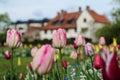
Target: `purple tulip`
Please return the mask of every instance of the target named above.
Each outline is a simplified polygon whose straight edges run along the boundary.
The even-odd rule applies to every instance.
[[[86,42],[84,36],[80,35],[78,35],[75,40],[74,43],[74,45],[79,46],[83,46],[85,43]]]
[[[87,43],[86,45],[85,43],[84,50],[86,55],[92,56],[94,54],[94,50],[91,43]]]
[[[104,36],[100,37],[99,42],[99,44],[104,45],[105,45],[106,42],[104,37],[102,37]]]
[[[13,48],[20,47],[22,44],[21,39],[21,35],[19,31],[17,30],[12,29],[7,31],[6,43],[9,47]]]
[[[54,62],[55,51],[54,48],[51,47],[51,45],[47,44],[45,45],[44,45],[39,49],[38,49],[33,58],[32,64],[32,68],[34,72],[35,70],[38,74],[42,75],[43,74],[49,73],[53,66]]]
[[[6,59],[10,59],[11,57],[11,55],[9,51],[6,51],[5,54]]]
[[[59,28],[58,30],[53,31],[53,37],[52,35],[53,39],[52,37],[52,43],[53,47],[57,48],[61,48],[65,46],[66,44],[66,38],[67,40],[66,35],[66,31],[63,29]]]

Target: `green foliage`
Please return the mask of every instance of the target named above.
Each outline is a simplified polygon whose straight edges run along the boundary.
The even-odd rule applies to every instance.
[[[107,25],[106,25],[102,28],[98,30],[97,29],[96,35],[98,39],[102,36],[104,36],[106,39],[107,44],[111,44],[113,40],[113,38],[116,38],[118,41],[119,44],[120,42],[119,38],[120,40],[120,32],[119,34],[120,30],[120,21],[118,21],[118,22],[113,24]]]

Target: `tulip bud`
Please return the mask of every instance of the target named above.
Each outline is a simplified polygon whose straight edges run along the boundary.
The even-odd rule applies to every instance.
[[[102,65],[102,59],[100,55],[101,54],[96,54],[95,56],[93,65],[95,69],[101,69]]]
[[[32,72],[32,62],[30,62],[29,67],[29,68]]]
[[[20,80],[22,80],[23,76],[23,74],[21,72],[19,75]]]
[[[38,49],[33,58],[32,65],[32,67],[33,71],[34,71],[41,75],[46,74],[50,72],[54,63],[54,60],[55,52],[54,48],[51,47],[51,45],[47,44],[45,45],[44,45],[39,49]]]
[[[66,69],[67,69],[67,62],[68,61],[64,60],[62,62],[62,67]]]
[[[74,48],[77,49],[78,49],[78,47],[74,42]]]
[[[57,48],[61,48],[65,46],[66,44],[66,31],[63,29],[59,28],[58,30],[53,31],[52,42],[53,47]]]
[[[36,47],[32,48],[31,52],[31,56],[34,57],[34,56],[38,49],[39,48]]]
[[[11,57],[11,55],[9,51],[6,51],[5,54],[6,59],[10,59]]]
[[[118,49],[120,50],[120,45],[118,45]]]
[[[21,36],[21,35],[19,31],[17,30],[12,29],[7,31],[6,43],[9,47],[13,48],[20,47],[22,44],[21,39],[22,41]]]
[[[75,46],[83,46],[85,43],[86,42],[84,36],[80,35],[78,35],[75,40],[74,43]]]
[[[100,37],[99,42],[99,44],[104,45],[105,45],[106,42],[104,37],[102,37],[104,36]]]
[[[94,51],[91,43],[88,43],[84,46],[85,54],[90,56],[94,54]]]
[[[76,52],[72,52],[70,56],[72,59],[76,59],[77,57],[77,53]]]

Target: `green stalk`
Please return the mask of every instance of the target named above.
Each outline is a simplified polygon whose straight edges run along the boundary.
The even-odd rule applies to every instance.
[[[14,73],[13,68],[13,48],[11,48],[11,75],[10,80],[13,80],[13,71]]]
[[[93,65],[92,57],[90,57],[92,67],[94,78],[94,80],[96,80],[96,77]]]

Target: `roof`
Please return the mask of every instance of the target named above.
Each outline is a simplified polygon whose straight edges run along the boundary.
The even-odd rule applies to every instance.
[[[37,23],[41,23],[48,22],[50,20],[47,18],[45,18],[41,20],[37,20],[31,19],[27,21],[23,21],[19,20],[15,22],[10,23],[13,24],[24,24]]]
[[[103,15],[98,14],[94,11],[93,10],[89,10],[89,12],[91,15],[95,20],[97,22],[108,24],[111,22]]]
[[[54,18],[47,22],[49,23],[45,26],[43,26],[39,28],[34,27],[34,29],[46,30],[55,29],[62,28],[66,29],[70,28],[68,29],[72,28],[76,28],[76,21],[80,15],[81,15],[82,11],[72,12],[67,12],[63,10],[57,14]],[[90,10],[89,8],[87,9],[91,16],[94,18],[95,22],[101,22],[99,23],[109,24],[110,23],[108,19],[103,15],[101,15],[92,10]],[[29,26],[31,27],[32,30],[33,28],[33,26]]]
[[[58,15],[55,15],[57,16],[49,21],[47,26],[45,26],[41,27],[41,30],[53,29],[62,28],[68,29],[69,28],[76,28],[76,21],[79,16],[81,13],[79,12],[73,12],[69,13],[65,12],[66,13],[61,14],[63,13],[59,13]],[[55,23],[55,24],[54,25],[54,23]]]

